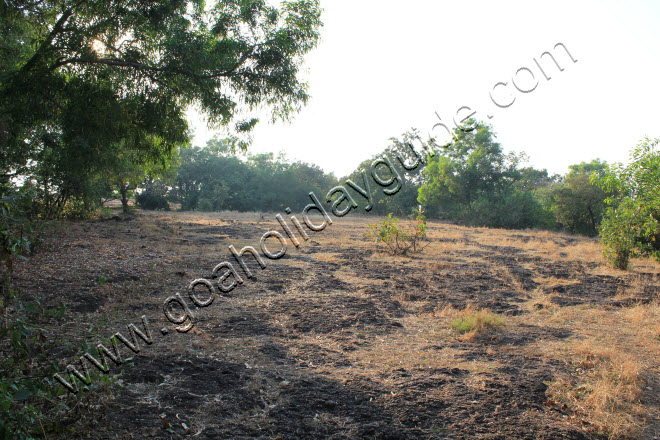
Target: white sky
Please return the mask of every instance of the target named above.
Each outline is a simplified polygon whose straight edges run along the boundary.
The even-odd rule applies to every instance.
[[[359,163],[389,146],[388,139],[414,127],[429,135],[438,115],[450,123],[458,108],[466,105],[477,111],[476,118],[490,122],[505,151],[525,151],[530,157],[530,165],[564,175],[569,165],[599,157],[610,162],[627,161],[629,151],[643,136],[660,137],[660,0],[639,1],[462,1],[322,0],[324,26],[320,46],[307,56],[305,77],[309,83],[312,99],[291,124],[271,124],[264,117],[255,132],[251,152],[285,151],[288,157],[316,164],[340,177],[352,172]],[[537,88],[528,94],[519,93],[510,81],[520,67],[528,67],[539,81]],[[203,146],[212,135],[200,118],[193,115],[190,121],[195,130],[194,144]],[[492,104],[489,94],[497,82],[509,82],[508,88],[497,88],[499,101],[516,98],[512,106],[502,109]],[[565,71],[559,72],[548,56],[538,58],[544,51],[551,51]],[[526,72],[520,72],[518,83],[522,88],[534,83]],[[578,61],[574,65],[561,47],[553,48],[561,41]],[[533,59],[538,59],[551,79],[546,81]]]

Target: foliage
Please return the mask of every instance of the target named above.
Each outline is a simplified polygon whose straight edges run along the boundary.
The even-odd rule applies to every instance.
[[[51,401],[60,391],[53,391],[49,383],[36,373],[35,366],[47,362],[43,358],[45,338],[43,329],[34,322],[39,315],[47,315],[50,319],[63,317],[64,308],[55,311],[43,309],[38,303],[25,303],[20,299],[19,292],[12,283],[14,264],[17,259],[26,259],[30,253],[35,239],[35,231],[28,215],[32,204],[33,194],[28,192],[10,194],[0,200],[0,259],[2,263],[0,270],[0,384],[0,438],[34,438],[33,431],[37,424],[41,424],[48,417],[42,403],[48,400],[52,410],[61,408],[63,404]]]
[[[626,166],[619,164],[610,166],[609,173],[602,175],[592,174],[592,181],[604,190],[614,195],[607,199],[608,207],[599,231],[604,248],[604,255],[613,266],[622,269],[628,269],[630,257],[651,256],[660,260],[660,153],[656,149],[660,139],[645,138],[632,150],[630,163]]]
[[[418,201],[434,215],[472,225],[509,228],[549,227],[548,212],[533,195],[533,191],[552,182],[545,170],[540,171],[529,168],[519,169],[519,164],[527,158],[523,155],[504,154],[500,144],[496,142],[492,127],[482,122],[468,121],[473,130],[467,131],[454,129],[454,142],[429,155],[423,183],[419,189]]]
[[[402,134],[401,139],[394,137],[390,139],[391,143],[385,150],[369,159],[365,160],[348,176],[343,181],[349,179],[363,187],[363,175],[373,182],[370,173],[375,172],[382,177],[386,177],[388,170],[372,170],[373,161],[379,158],[384,158],[392,165],[400,180],[400,189],[395,196],[387,195],[379,185],[371,184],[364,188],[373,204],[372,212],[382,215],[389,213],[402,216],[418,211],[417,194],[423,178],[422,172],[425,164],[424,157],[430,148],[428,142],[423,141],[416,129]],[[414,151],[421,152],[422,157],[418,156]],[[399,157],[404,161],[406,167],[400,162]]]
[[[135,196],[136,202],[139,207],[146,210],[160,210],[169,211],[169,204],[165,196],[147,191],[143,192]]]
[[[284,156],[274,157],[273,153],[248,156],[243,160],[231,153],[231,140],[215,138],[208,142],[206,148],[192,147],[182,147],[180,153],[181,165],[173,182],[169,195],[174,201],[181,203],[183,210],[217,211],[224,210],[249,211],[274,211],[305,206],[309,201],[309,192],[313,192],[320,197],[336,184],[336,180],[332,174],[327,174],[319,167],[300,162],[289,163]]]
[[[70,199],[77,198],[86,206],[93,206],[107,188],[108,176],[133,181],[140,179],[141,167],[168,162],[178,146],[190,137],[184,111],[193,104],[206,115],[209,123],[232,133],[232,148],[245,148],[258,121],[254,114],[260,108],[269,109],[273,119],[287,119],[308,101],[307,85],[297,78],[304,57],[318,42],[321,10],[317,0],[284,1],[278,9],[261,0],[222,0],[207,8],[203,0],[105,1],[44,0],[0,3],[0,178],[21,177],[39,190],[46,214],[60,213]]]
[[[408,253],[416,253],[422,251],[421,241],[425,239],[427,235],[426,230],[427,229],[426,218],[420,210],[416,218],[417,222],[414,226],[399,226],[399,219],[393,218],[391,213],[384,219],[380,225],[376,224],[370,224],[367,236],[370,240],[377,244],[384,243],[390,253],[394,255],[408,255]]]
[[[539,227],[550,229],[553,225],[547,212],[531,192],[512,189],[503,193],[490,195],[482,195],[477,199],[469,210],[458,211],[456,216],[462,223],[470,225],[484,225],[489,227],[513,229],[523,229]]]
[[[590,177],[593,173],[602,177],[608,170],[608,164],[597,159],[589,162],[569,166],[570,171],[562,183],[553,190],[554,200],[554,210],[558,223],[571,232],[589,235],[596,235],[606,207],[605,201],[611,194],[591,182]]]
[[[115,189],[122,203],[123,212],[128,212],[128,202],[137,187],[155,179],[161,177],[166,179],[172,177],[178,163],[178,159],[176,151],[166,158],[164,157],[157,160],[141,160],[134,149],[130,149],[123,145],[119,152],[110,172],[108,181],[111,185],[111,189]],[[140,199],[147,204],[151,203],[150,207],[142,206],[146,209],[169,209],[165,199],[159,200],[149,190],[145,196],[150,197],[149,202],[143,197]],[[154,202],[161,203],[155,205]],[[139,199],[136,195],[136,201]]]
[[[429,162],[424,174],[426,179],[419,191],[419,201],[422,205],[431,209],[434,213],[454,218],[458,212],[465,212],[469,215],[478,199],[484,195],[502,192],[508,182],[512,180],[518,159],[514,155],[505,156],[499,143],[495,142],[492,128],[484,123],[472,121],[475,128],[468,132],[458,129],[454,130],[455,141],[429,157]]]
[[[213,212],[214,210],[214,204],[212,200],[205,198],[201,198],[203,199],[199,199],[197,206],[197,210],[203,212]]]

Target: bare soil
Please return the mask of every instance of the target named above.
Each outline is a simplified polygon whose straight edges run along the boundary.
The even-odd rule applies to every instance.
[[[252,264],[253,278],[202,310],[188,301],[187,286],[194,278],[211,278],[212,269],[223,260],[235,263],[227,247],[257,246],[264,231],[280,228],[273,215],[221,213],[149,213],[137,211],[124,219],[67,223],[51,236],[51,246],[17,268],[17,283],[27,297],[41,297],[43,304],[68,306],[65,322],[51,330],[52,356],[65,365],[80,356],[79,343],[96,345],[118,331],[128,335],[126,325],[147,317],[155,343],[143,347],[131,362],[110,369],[117,383],[80,392],[72,413],[62,414],[59,426],[47,438],[216,439],[220,438],[301,439],[588,439],[607,438],[588,416],[552,401],[547,388],[559,375],[579,379],[569,347],[588,338],[623,347],[643,365],[643,392],[636,403],[642,407],[640,438],[653,439],[660,435],[660,341],[646,338],[624,311],[659,300],[660,266],[640,259],[630,273],[608,269],[601,259],[599,245],[592,239],[535,231],[504,231],[429,223],[429,245],[420,256],[393,258],[365,239],[366,225],[379,219],[348,214],[312,237],[278,261],[268,261],[265,271]],[[504,317],[506,325],[499,331],[469,339],[451,330],[452,311],[468,307],[485,308]],[[194,313],[195,326],[189,333],[177,333],[163,315],[162,302],[179,291]]]

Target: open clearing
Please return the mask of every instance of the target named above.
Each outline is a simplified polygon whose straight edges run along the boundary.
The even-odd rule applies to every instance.
[[[27,298],[39,295],[46,305],[67,304],[65,321],[46,335],[52,342],[50,357],[66,364],[81,355],[77,343],[95,344],[147,316],[155,343],[144,347],[131,363],[110,370],[119,377],[115,383],[81,393],[71,412],[61,416],[61,426],[49,429],[48,438],[121,438],[406,439],[585,439],[615,437],[652,439],[660,435],[660,265],[649,260],[636,260],[630,273],[607,268],[601,258],[601,249],[596,240],[547,232],[492,230],[429,222],[429,246],[415,257],[394,257],[379,251],[365,237],[367,225],[381,219],[350,214],[332,224],[278,261],[267,261],[266,271],[251,265],[256,276],[204,309],[195,309],[185,292],[192,279],[207,277],[222,260],[234,262],[227,246],[257,246],[264,231],[282,229],[271,214],[137,212],[125,219],[66,223],[51,234],[50,246],[16,268],[17,284]],[[179,291],[196,315],[191,332],[162,334],[160,328],[172,328],[162,313],[163,301]],[[485,308],[505,322],[490,331],[458,333],[449,325],[457,318]]]

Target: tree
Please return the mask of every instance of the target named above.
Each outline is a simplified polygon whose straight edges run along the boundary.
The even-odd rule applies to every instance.
[[[123,212],[128,212],[128,202],[136,188],[146,183],[145,180],[153,180],[161,177],[165,178],[169,177],[171,178],[177,162],[177,155],[159,158],[159,160],[151,160],[139,157],[138,149],[127,148],[125,142],[121,142],[118,146],[116,154],[112,163],[112,168],[108,170],[108,174],[102,179],[111,185],[109,189],[117,191],[122,203],[122,208]]]
[[[429,158],[429,162],[424,174],[426,178],[424,185],[419,190],[419,202],[438,214],[453,216],[463,212],[469,215],[480,195],[494,193],[501,189],[513,169],[511,159],[516,159],[504,155],[499,143],[495,142],[491,127],[479,122],[473,123],[474,129],[470,131],[454,129],[454,142],[446,146]]]
[[[300,162],[289,163],[283,155],[275,157],[272,153],[249,155],[243,160],[231,153],[232,140],[216,137],[208,142],[206,148],[194,147],[185,147],[180,150],[181,165],[174,180],[171,197],[181,203],[184,210],[218,211],[223,210],[254,211],[278,211],[287,208],[303,207],[308,204],[309,192],[325,195],[336,183],[334,176],[326,174],[319,167]]]
[[[561,180],[561,176],[557,175],[550,176],[546,169],[538,170],[532,167],[526,167],[518,170],[519,177],[517,178],[516,187],[524,191],[528,191],[532,192],[550,186],[552,186]]]
[[[609,167],[609,173],[592,175],[592,181],[605,191],[613,195],[606,200],[608,206],[599,231],[604,248],[604,255],[616,268],[627,269],[631,258],[642,256],[652,256],[660,261],[660,154],[657,150],[660,138],[653,139],[645,138],[631,151],[630,165],[615,164]]]
[[[604,175],[608,169],[607,163],[596,159],[588,163],[584,162],[569,167],[570,170],[563,183],[555,189],[554,194],[555,203],[554,210],[558,222],[572,232],[590,235],[596,235],[605,210],[607,197],[611,195],[598,186],[592,184],[590,179],[593,174],[600,176]]]
[[[492,127],[481,122],[469,121],[470,131],[454,128],[454,142],[443,147],[428,158],[428,164],[424,172],[424,183],[419,189],[418,201],[432,214],[470,224],[498,227],[521,228],[537,226],[539,217],[543,210],[525,186],[539,185],[543,173],[527,170],[523,174],[518,168],[518,164],[525,159],[525,155],[504,154],[500,144],[496,142]]]
[[[240,195],[253,181],[253,173],[242,160],[229,154],[231,147],[228,140],[214,138],[208,142],[206,148],[182,146],[179,153],[181,165],[177,172],[172,191],[172,198],[181,203],[183,210],[196,210],[200,201],[207,200],[203,204],[206,210],[218,210],[231,208],[241,210],[245,198]]]
[[[302,58],[317,44],[321,10],[317,0],[284,1],[279,9],[268,5],[265,0],[222,0],[207,9],[203,0],[100,1],[64,0],[27,0],[19,2],[0,2],[0,153],[0,174],[5,177],[18,175],[33,176],[56,209],[72,197],[87,196],[95,175],[103,172],[114,148],[123,142],[146,163],[168,155],[189,138],[183,110],[194,104],[200,107],[212,125],[225,127],[234,134],[232,148],[245,148],[249,141],[249,134],[258,121],[251,113],[261,106],[270,109],[273,118],[288,118],[308,100],[306,84],[297,78]]]
[[[417,192],[422,182],[423,176],[422,172],[425,164],[424,158],[430,149],[428,142],[423,141],[416,129],[403,134],[400,139],[395,137],[390,139],[391,143],[385,150],[369,159],[365,160],[348,176],[340,180],[345,181],[349,179],[354,182],[365,191],[369,190],[369,198],[374,213],[384,215],[390,214],[399,215],[410,215],[418,211]],[[372,172],[387,181],[391,178],[398,179],[392,184],[392,188],[399,187],[396,194],[390,195],[384,192],[384,188],[373,183]],[[393,169],[389,170],[387,165],[380,165],[373,167],[374,161],[384,157]],[[367,187],[364,183],[363,172],[367,177]],[[401,163],[402,159],[405,165]]]

